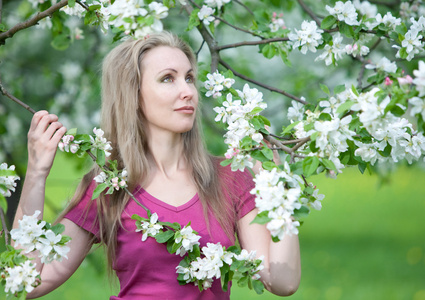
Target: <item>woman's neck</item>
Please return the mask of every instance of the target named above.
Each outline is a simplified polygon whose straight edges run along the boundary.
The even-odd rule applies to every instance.
[[[183,150],[184,146],[183,141],[182,134],[178,133],[167,132],[159,131],[161,132],[156,131],[155,133],[151,132],[148,135],[148,142],[151,158],[151,165],[152,171],[160,173],[167,177],[173,176],[177,172],[187,167],[187,162]]]

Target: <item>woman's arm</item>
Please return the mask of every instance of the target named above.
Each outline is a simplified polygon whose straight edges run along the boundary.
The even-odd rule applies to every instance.
[[[264,255],[264,269],[260,271],[261,279],[266,289],[274,294],[282,296],[289,296],[296,292],[300,282],[301,272],[300,253],[298,235],[285,236],[282,241],[276,243],[272,241],[270,233],[265,225],[257,224],[250,224],[255,217],[258,211],[254,209],[238,221],[239,230],[238,231],[239,240],[242,248],[249,251],[256,250],[257,257]]]
[[[58,117],[45,111],[38,111],[33,117],[28,134],[28,166],[19,204],[17,210],[13,226],[15,228],[19,227],[18,221],[25,215],[33,215],[36,210],[43,212],[45,195],[45,188],[46,180],[52,166],[58,144],[61,138],[65,133],[66,129],[62,124],[58,122]],[[33,262],[36,264],[37,271],[40,272],[42,283],[29,294],[27,298],[32,298],[41,296],[51,291],[59,286],[70,277],[80,264],[90,249],[92,244],[92,234],[79,227],[69,220],[63,219],[61,222],[65,227],[64,235],[69,235],[72,239],[68,245],[70,248],[68,255],[68,259],[64,258],[61,263],[56,261],[49,264],[42,264],[39,256],[38,250],[28,255],[34,258]],[[42,212],[38,218],[42,219]]]

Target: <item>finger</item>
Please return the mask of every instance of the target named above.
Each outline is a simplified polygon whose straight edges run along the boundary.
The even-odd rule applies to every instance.
[[[48,114],[49,113],[45,110],[41,110],[41,111],[36,112],[33,116],[30,126],[30,130],[35,130],[35,129],[39,123],[42,117]]]
[[[56,145],[56,147],[59,143],[62,137],[63,137],[67,130],[66,127],[62,126],[62,127],[57,130],[56,130],[51,139],[51,141],[55,143]]]
[[[56,115],[52,114],[46,114],[48,115],[44,115],[39,122],[35,130],[34,129],[35,134],[42,134],[46,131],[50,124],[57,121],[58,119],[58,117]]]
[[[45,137],[50,140],[57,130],[61,129],[64,126],[59,122],[52,122],[48,127],[45,132]]]

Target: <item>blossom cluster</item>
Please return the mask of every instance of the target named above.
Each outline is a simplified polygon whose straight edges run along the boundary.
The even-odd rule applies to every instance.
[[[358,118],[371,137],[371,141],[356,140],[355,144],[359,148],[355,150],[355,154],[361,157],[363,161],[369,162],[373,165],[377,162],[397,162],[405,158],[410,164],[414,160],[418,160],[425,152],[425,138],[422,133],[414,130],[413,126],[407,119],[396,116],[390,112],[386,112],[386,108],[390,103],[389,95],[378,103],[379,89],[374,87],[371,91],[357,95],[353,93],[351,98],[355,103],[350,110],[358,112]],[[384,153],[388,150],[388,154]]]
[[[212,73],[210,73],[206,75],[207,79],[204,83],[204,87],[207,89],[206,96],[207,97],[211,97],[216,98],[222,96],[222,92],[226,89],[230,89],[235,82],[236,81],[232,78],[227,78],[223,75],[217,71],[211,74]]]
[[[294,28],[295,32],[291,32],[288,36],[289,40],[293,43],[293,49],[300,48],[300,53],[306,54],[309,49],[311,52],[315,52],[318,50],[316,49],[323,41],[322,36],[323,30],[318,28],[316,22],[312,21],[303,21],[301,25],[301,30],[295,29]]]
[[[255,252],[249,252],[245,250],[240,251],[237,247],[233,246],[226,250],[220,243],[209,243],[201,249],[199,249],[201,236],[188,224],[182,228],[180,224],[159,221],[157,213],[151,213],[148,210],[148,219],[137,215],[133,215],[132,219],[136,220],[136,232],[142,232],[141,240],[146,241],[148,237],[155,238],[158,243],[167,243],[167,250],[171,253],[184,257],[181,262],[175,269],[178,274],[178,279],[181,284],[194,283],[201,290],[210,288],[214,279],[218,279],[225,275],[225,273],[230,271],[234,273],[233,278],[244,278],[250,280],[257,280],[260,278],[257,273],[263,268],[262,263],[263,257],[257,259]],[[227,283],[232,276],[226,279],[222,287],[227,288]],[[258,292],[262,292],[262,288],[258,287]],[[228,268],[222,268],[226,264]],[[263,286],[259,282],[258,286]]]
[[[49,263],[54,260],[61,261],[64,257],[67,258],[67,254],[70,249],[66,244],[70,241],[70,237],[61,235],[64,229],[63,224],[52,225],[44,221],[38,219],[41,213],[38,209],[32,216],[24,215],[22,219],[18,221],[20,227],[10,230],[11,237],[15,242],[15,247],[20,246],[21,249],[15,249],[8,244],[7,249],[0,257],[0,283],[4,285],[6,294],[13,295],[17,297],[25,299],[25,295],[31,291],[40,284],[40,275],[36,268],[36,264],[30,261],[32,260],[20,252],[24,251],[26,254],[37,250],[42,263]]]
[[[160,233],[169,235],[168,238],[173,237],[174,243],[175,245],[172,252],[178,255],[183,256],[187,253],[193,251],[195,247],[200,245],[199,240],[201,237],[193,230],[189,224],[181,228],[180,224],[171,224],[173,227],[166,229],[171,225],[166,223],[159,222],[157,212],[150,215],[149,219],[146,219],[139,216],[133,216],[134,219],[136,219],[136,232],[142,232],[143,234],[141,240],[144,241],[149,237],[158,238]],[[174,228],[175,232],[172,231]]]
[[[208,26],[213,21],[214,21],[215,17],[213,16],[216,11],[219,12],[222,7],[223,6],[231,1],[232,0],[204,0],[204,3],[201,8],[197,14],[198,17],[200,21],[202,21],[204,25]]]
[[[64,152],[70,152],[75,154],[78,151],[79,147],[80,141],[74,141],[74,136],[69,134],[65,134],[67,135],[64,135],[58,145],[59,149]]]
[[[99,175],[95,176],[93,180],[98,183],[104,185],[105,189],[109,188],[107,194],[109,194],[113,192],[113,190],[117,190],[128,187],[127,186],[127,180],[128,173],[126,169],[123,169],[121,172],[117,171],[112,171],[108,170],[100,172]]]
[[[65,6],[60,10],[66,13],[66,14],[85,18],[88,13],[87,11],[82,5],[88,6],[89,7],[97,7],[94,19],[102,25],[105,31],[110,26],[117,29],[126,35],[130,35],[136,38],[143,38],[153,32],[159,32],[163,30],[163,25],[161,19],[168,17],[168,7],[161,3],[156,1],[152,1],[148,4],[143,0],[117,0],[112,3],[109,1],[80,1],[83,5],[77,4],[73,7]]]
[[[16,246],[21,246],[25,249],[25,253],[29,253],[38,249],[42,264],[43,263],[49,263],[54,260],[61,261],[63,257],[67,258],[67,254],[70,249],[66,244],[70,241],[69,237],[63,236],[59,233],[55,232],[59,228],[62,226],[54,225],[58,227],[52,227],[50,224],[37,219],[41,212],[37,210],[32,216],[25,215],[22,219],[18,221],[19,227],[11,230],[10,234],[15,243]]]
[[[13,295],[24,291],[30,293],[38,284],[39,274],[36,270],[35,265],[30,260],[26,260],[26,261],[19,265],[12,267],[8,267],[4,268],[4,271],[0,273],[0,275],[5,281],[5,292]]]
[[[239,270],[243,270],[242,274],[238,274],[234,277],[244,277],[250,279],[258,280],[261,276],[257,273],[265,267],[262,265],[263,257],[256,258],[256,251],[249,252],[244,249],[238,254],[228,250],[219,243],[207,243],[207,245],[202,248],[202,257],[198,257],[189,263],[187,260],[183,260],[181,264],[176,267],[179,281],[184,283],[188,283],[192,282],[202,290],[207,289],[211,287],[214,279],[220,279],[229,269],[235,272]],[[223,268],[224,264],[230,267],[228,268]]]
[[[271,170],[262,170],[254,177],[255,187],[250,193],[256,196],[255,202],[259,212],[259,216],[264,216],[267,223],[267,227],[271,233],[275,240],[281,240],[287,235],[298,234],[298,228],[301,224],[293,218],[296,210],[300,210],[303,205],[307,207],[312,207],[319,210],[322,207],[320,201],[325,197],[318,194],[318,189],[315,189],[313,193],[304,192],[302,188],[303,182],[302,178],[298,175],[292,173],[288,163],[284,162],[282,165],[282,169],[274,168]]]
[[[93,128],[93,132],[96,136],[94,137],[90,135],[90,139],[92,143],[92,150],[96,150],[98,149],[104,151],[106,157],[110,157],[110,152],[108,152],[112,150],[111,142],[107,140],[104,136],[104,133],[102,129]]]
[[[255,88],[251,89],[248,84],[245,84],[242,91],[235,90],[238,96],[235,100],[232,93],[227,93],[226,97],[221,106],[215,107],[214,110],[217,114],[215,121],[220,122],[227,123],[227,131],[225,135],[225,142],[228,146],[228,150],[225,154],[226,159],[232,160],[231,170],[242,170],[246,167],[252,167],[253,163],[245,152],[244,139],[249,138],[255,145],[259,145],[263,139],[262,134],[256,129],[252,123],[253,118],[260,115],[258,114],[268,106],[263,100],[263,94]],[[212,83],[210,83],[204,85],[208,86]],[[211,89],[215,89],[215,84]]]
[[[14,174],[15,166],[11,164],[10,168],[6,163],[2,163],[1,165],[0,163],[0,196],[6,197],[10,197],[12,192],[16,191],[15,190],[16,184],[17,186],[16,180],[19,180],[20,178]],[[10,174],[4,175],[3,176],[2,171],[6,173],[12,173]]]

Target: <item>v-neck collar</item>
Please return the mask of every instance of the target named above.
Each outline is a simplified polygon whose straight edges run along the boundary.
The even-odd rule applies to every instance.
[[[171,211],[178,212],[182,211],[188,208],[197,202],[199,199],[198,193],[197,193],[189,200],[185,203],[179,206],[174,206],[167,203],[157,198],[150,194],[143,188],[140,187],[135,190],[137,190],[136,194],[140,194],[141,197],[155,204],[162,206],[162,207]]]

